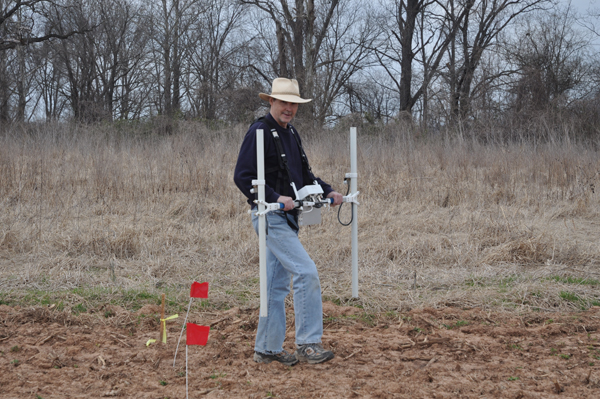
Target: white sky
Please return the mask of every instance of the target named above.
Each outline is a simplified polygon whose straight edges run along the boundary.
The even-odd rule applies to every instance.
[[[579,13],[584,14],[588,8],[600,7],[600,0],[571,0],[572,5]],[[561,0],[562,3],[567,4],[568,4],[569,0]]]
[[[565,5],[571,2],[572,7],[576,10],[579,15],[583,17],[587,14],[589,9],[594,9],[598,12],[600,12],[600,0],[559,0]],[[600,37],[595,37],[593,43],[596,48],[600,48]],[[597,27],[600,26],[600,20],[591,22]]]

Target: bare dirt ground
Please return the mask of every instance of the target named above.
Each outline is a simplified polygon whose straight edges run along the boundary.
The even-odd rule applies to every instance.
[[[574,313],[534,313],[521,315],[460,308],[422,309],[400,314],[372,315],[354,307],[341,307],[328,302],[324,304],[325,322],[324,345],[334,351],[337,357],[322,365],[299,364],[291,368],[275,363],[260,365],[252,361],[252,347],[259,310],[235,308],[219,312],[191,313],[188,321],[212,325],[207,347],[189,346],[189,397],[240,398],[531,398],[600,398],[600,308]],[[97,309],[95,314],[73,315],[47,308],[23,308],[0,305],[0,398],[89,398],[112,397],[143,398],[186,398],[185,347],[182,341],[174,369],[173,358],[184,315],[169,325],[168,343],[145,346],[149,338],[157,338],[158,306],[147,305],[135,314],[114,306]],[[294,329],[290,327],[285,349],[292,350]]]

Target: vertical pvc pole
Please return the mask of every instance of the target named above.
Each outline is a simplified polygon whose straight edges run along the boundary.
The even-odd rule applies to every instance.
[[[267,303],[267,279],[266,256],[266,214],[258,215],[259,233],[259,264],[260,298],[260,317],[267,317],[268,313]],[[257,129],[256,133],[257,139],[257,179],[264,184],[257,184],[259,202],[258,207],[258,212],[263,212],[266,208],[264,204],[265,200],[265,194],[264,181],[265,177],[264,166],[264,133],[262,129]]]
[[[352,213],[353,217],[351,229],[352,264],[352,297],[358,298],[358,234],[357,207],[357,203],[352,203]],[[357,131],[356,127],[351,127],[350,132],[350,145],[351,173],[355,176],[351,178],[350,185],[350,189],[351,193],[356,193],[357,191]]]
[[[188,351],[187,338],[186,341],[186,399],[190,398],[189,397],[188,386]]]

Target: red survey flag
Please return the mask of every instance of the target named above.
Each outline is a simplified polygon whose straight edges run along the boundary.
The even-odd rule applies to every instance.
[[[205,346],[207,342],[209,334],[210,326],[203,326],[191,323],[187,323],[186,340],[186,345],[200,345]]]
[[[193,283],[190,292],[190,297],[195,298],[208,298],[208,293],[209,283],[207,282],[202,283],[194,282]]]

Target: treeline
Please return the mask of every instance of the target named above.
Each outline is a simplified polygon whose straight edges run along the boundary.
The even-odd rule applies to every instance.
[[[355,0],[40,0],[18,1],[0,0],[0,123],[67,120],[88,123],[122,120],[157,121],[168,133],[177,119],[201,120],[216,123],[246,123],[254,118],[263,104],[256,94],[267,91],[274,76],[297,77],[302,95],[315,101],[302,107],[298,119],[321,127],[349,120],[367,126],[388,126],[403,120],[423,132],[438,132],[451,127],[454,132],[464,132],[476,125],[483,139],[549,137],[550,133],[595,140],[600,128],[600,62],[593,40],[599,41],[594,25],[599,22],[599,13],[576,14],[572,8],[545,0],[382,0],[370,2]]]

